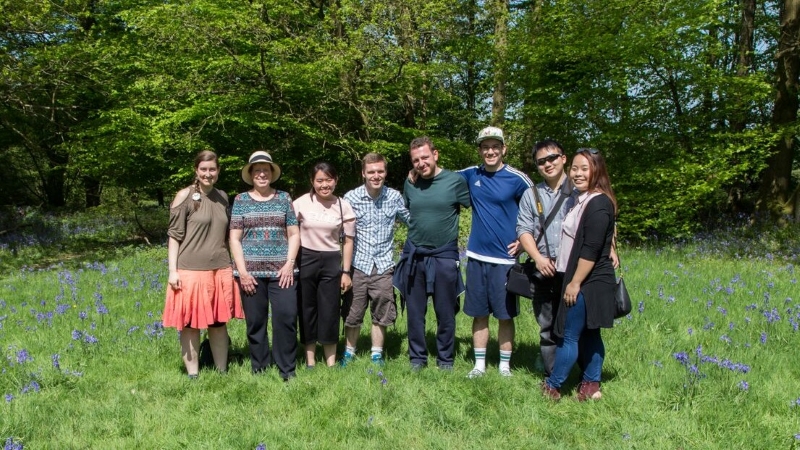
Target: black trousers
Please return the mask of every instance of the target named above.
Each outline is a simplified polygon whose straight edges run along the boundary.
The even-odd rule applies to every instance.
[[[255,374],[270,367],[273,363],[277,365],[281,375],[285,379],[295,376],[295,372],[297,356],[297,282],[285,289],[279,286],[279,277],[257,278],[256,293],[250,297],[241,289],[242,303],[246,321],[247,334],[250,351],[252,369]],[[273,333],[271,350],[268,338],[267,327],[270,305],[272,309],[271,322]]]
[[[340,300],[341,272],[341,254],[337,251],[318,252],[301,247],[299,262],[300,274],[300,339],[303,344],[312,344],[318,342],[323,345],[332,344],[337,344],[339,339],[339,326],[341,306]]]

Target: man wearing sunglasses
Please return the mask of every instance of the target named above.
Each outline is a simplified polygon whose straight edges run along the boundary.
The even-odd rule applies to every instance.
[[[545,179],[534,187],[538,192],[538,200],[532,188],[523,195],[519,205],[519,212],[516,224],[517,236],[522,247],[535,263],[538,270],[543,274],[546,281],[537,283],[534,290],[533,301],[534,314],[540,327],[540,341],[541,361],[537,361],[536,366],[548,376],[551,372],[554,364],[556,344],[555,337],[552,333],[554,313],[560,300],[561,290],[561,282],[556,278],[555,260],[561,237],[562,222],[568,211],[566,199],[572,194],[574,189],[564,170],[567,159],[562,146],[556,140],[546,140],[535,143],[533,154],[539,174]],[[544,224],[539,218],[544,217]]]
[[[480,131],[476,140],[482,164],[458,171],[467,182],[472,206],[472,226],[467,246],[466,289],[464,312],[473,318],[473,338],[475,365],[466,377],[473,379],[483,376],[486,371],[486,350],[489,338],[489,316],[494,315],[498,320],[499,365],[498,369],[501,376],[511,376],[510,363],[515,333],[514,318],[520,313],[516,295],[506,293],[505,286],[509,270],[513,265],[519,248],[514,226],[517,218],[518,204],[523,195],[534,184],[526,174],[505,164],[503,160],[507,150],[502,129],[494,127],[487,127]]]

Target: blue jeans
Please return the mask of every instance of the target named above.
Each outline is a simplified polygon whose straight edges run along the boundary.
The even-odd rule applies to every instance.
[[[557,338],[557,344],[553,371],[546,381],[551,388],[559,389],[566,380],[574,364],[578,361],[583,371],[582,376],[582,381],[595,382],[600,381],[605,352],[604,346],[599,328],[590,330],[586,328],[586,309],[584,296],[582,292],[578,294],[576,303],[568,308],[563,338]]]

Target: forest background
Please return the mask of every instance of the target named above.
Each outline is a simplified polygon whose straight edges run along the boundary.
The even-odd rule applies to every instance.
[[[309,188],[307,171],[318,159],[332,162],[341,170],[341,193],[360,182],[360,156],[376,150],[390,159],[390,185],[399,187],[408,168],[407,145],[414,136],[430,135],[439,148],[443,166],[456,169],[477,163],[475,135],[487,123],[503,127],[508,137],[509,163],[535,174],[530,150],[535,141],[550,137],[562,142],[570,155],[580,146],[597,146],[607,158],[620,204],[620,231],[625,237],[686,236],[728,214],[766,217],[775,222],[798,220],[800,207],[792,170],[797,168],[798,82],[800,63],[800,0],[767,1],[745,0],[548,0],[544,1],[476,0],[269,0],[265,1],[65,0],[0,0],[0,204],[58,210],[81,210],[118,198],[164,205],[174,191],[192,182],[192,156],[207,147],[221,154],[223,170],[218,186],[232,193],[244,189],[237,171],[252,150],[267,149],[284,170],[278,187],[296,196]],[[4,215],[6,231],[26,209]]]

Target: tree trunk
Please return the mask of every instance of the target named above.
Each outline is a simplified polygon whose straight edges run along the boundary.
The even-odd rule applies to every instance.
[[[795,213],[793,204],[789,202],[792,163],[794,158],[794,149],[793,145],[795,134],[787,129],[796,122],[798,110],[798,76],[800,72],[800,52],[798,52],[800,25],[800,0],[784,0],[780,15],[781,25],[777,56],[777,72],[776,95],[772,117],[772,125],[778,131],[784,130],[781,137],[774,146],[772,155],[767,162],[767,168],[763,171],[757,207],[761,211],[768,211],[774,216]]]
[[[494,86],[491,123],[496,126],[502,126],[504,122],[506,107],[506,87],[508,67],[507,48],[508,23],[509,7],[508,0],[496,0],[495,29],[495,60],[493,65],[494,75]]]
[[[741,0],[741,6],[742,12],[739,31],[737,34],[737,50],[738,54],[736,72],[738,77],[746,77],[750,72],[753,66],[754,54],[753,42],[754,36],[754,24],[756,0]],[[746,103],[746,99],[739,98],[736,102],[740,105],[737,109],[736,116],[731,119],[731,129],[735,132],[740,132],[744,130],[748,122],[747,117],[749,112]]]
[[[99,180],[89,177],[83,177],[83,182],[85,197],[85,204],[86,208],[100,206],[101,202],[101,196],[102,186]]]

